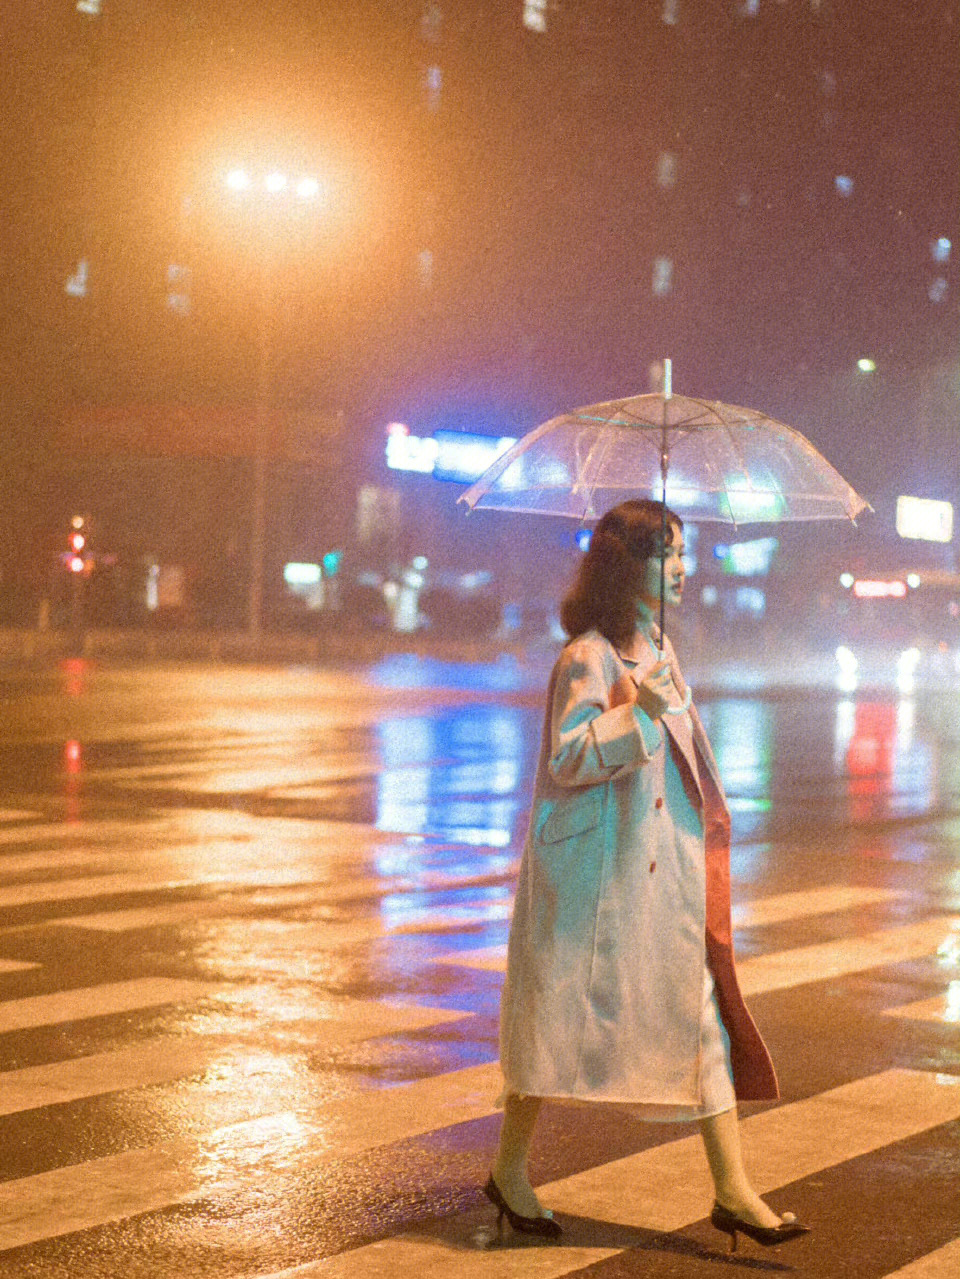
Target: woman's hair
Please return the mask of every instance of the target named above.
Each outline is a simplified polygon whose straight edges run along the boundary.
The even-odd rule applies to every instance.
[[[561,603],[560,622],[570,639],[595,628],[614,644],[626,644],[635,631],[637,599],[642,589],[647,561],[661,551],[661,532],[664,508],[661,502],[631,498],[606,511],[596,527],[572,588]],[[667,507],[667,546],[672,544],[673,524],[683,528],[683,521]]]

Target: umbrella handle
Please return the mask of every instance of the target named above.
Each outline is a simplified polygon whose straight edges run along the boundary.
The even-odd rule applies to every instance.
[[[686,712],[692,704],[692,694],[691,689],[687,688],[684,700],[680,706],[674,707],[666,707],[662,714],[673,715],[678,715]]]

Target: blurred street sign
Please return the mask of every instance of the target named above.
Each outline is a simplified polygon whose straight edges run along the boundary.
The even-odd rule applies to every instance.
[[[898,496],[896,506],[896,529],[901,538],[947,543],[951,541],[953,534],[953,505],[949,502],[906,496]]]

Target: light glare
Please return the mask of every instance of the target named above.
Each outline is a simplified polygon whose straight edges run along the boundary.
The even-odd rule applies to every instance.
[[[228,173],[226,179],[226,184],[231,190],[240,191],[249,189],[252,181],[244,169],[235,169]]]
[[[316,178],[309,177],[305,177],[298,182],[296,190],[298,196],[302,199],[315,199],[319,194],[319,183]]]
[[[271,172],[265,179],[264,184],[267,191],[271,193],[278,193],[284,190],[287,184],[287,179],[284,174],[277,172]]]

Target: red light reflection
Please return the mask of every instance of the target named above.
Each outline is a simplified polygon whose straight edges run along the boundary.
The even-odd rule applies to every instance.
[[[68,822],[78,822],[80,818],[80,805],[82,786],[82,776],[84,765],[82,743],[74,739],[64,742],[63,755],[65,818]]]

